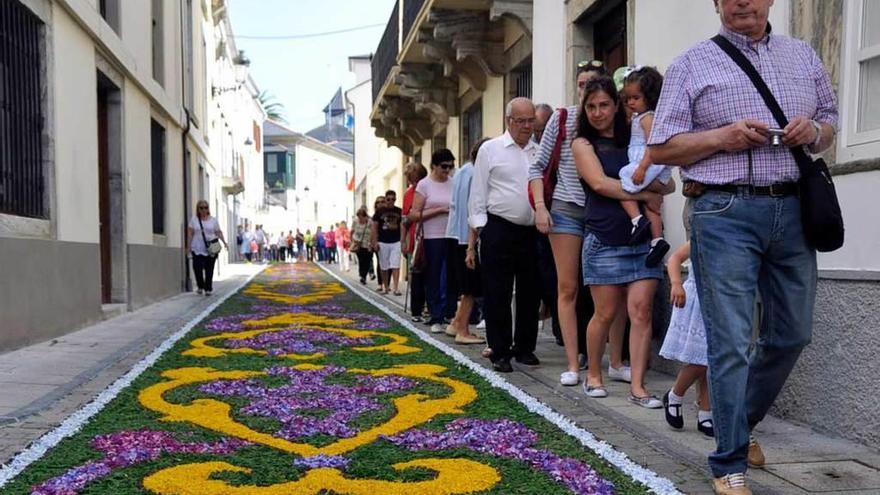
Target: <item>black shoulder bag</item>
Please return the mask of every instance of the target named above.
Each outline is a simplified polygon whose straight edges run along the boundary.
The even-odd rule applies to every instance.
[[[844,226],[841,210],[832,179],[826,163],[822,158],[814,160],[804,151],[802,146],[788,148],[792,153],[800,171],[799,192],[803,229],[807,242],[819,252],[829,252],[839,249],[844,244]],[[763,79],[745,55],[723,36],[717,35],[711,39],[744,71],[761,95],[781,129],[785,128],[789,123],[782,109]]]

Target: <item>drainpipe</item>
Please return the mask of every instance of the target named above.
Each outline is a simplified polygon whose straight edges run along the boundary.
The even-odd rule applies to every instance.
[[[188,19],[185,7],[188,3],[182,0],[179,4],[181,15],[180,29],[181,43],[180,48],[181,86],[181,100],[184,111],[185,121],[181,135],[182,143],[183,196],[182,200],[183,214],[181,245],[182,257],[182,264],[184,273],[183,286],[184,292],[189,292],[192,288],[190,273],[190,261],[185,250],[186,246],[187,225],[189,218],[190,165],[187,161],[187,139],[191,129],[191,119],[189,110],[186,105],[186,90],[188,82],[186,80],[186,36],[185,23]]]

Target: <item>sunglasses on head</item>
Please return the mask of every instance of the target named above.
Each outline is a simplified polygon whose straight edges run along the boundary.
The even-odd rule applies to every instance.
[[[600,68],[604,67],[604,62],[597,60],[586,60],[578,62],[577,66],[578,68],[591,67],[596,68]]]

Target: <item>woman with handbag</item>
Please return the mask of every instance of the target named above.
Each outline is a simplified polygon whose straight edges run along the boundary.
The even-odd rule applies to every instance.
[[[187,231],[186,251],[191,255],[193,267],[197,284],[197,293],[211,296],[213,288],[212,284],[215,261],[222,248],[220,243],[228,249],[227,243],[216,219],[210,215],[209,206],[207,200],[198,200],[196,207],[196,214],[191,218]]]
[[[457,302],[448,297],[447,288],[449,271],[447,264],[449,243],[445,236],[452,190],[451,172],[454,167],[455,158],[449,149],[440,149],[433,153],[431,160],[431,173],[416,185],[414,201],[408,217],[411,222],[419,222],[422,233],[421,245],[414,246],[414,270],[418,270],[419,250],[424,250],[424,265],[421,270],[425,275],[425,287],[429,311],[431,315],[428,325],[433,333],[443,333],[448,320],[454,316]]]
[[[359,281],[362,285],[366,285],[366,277],[370,273],[372,265],[372,253],[369,248],[371,231],[371,223],[365,207],[361,207],[356,214],[356,219],[352,226],[350,250],[356,254],[358,262]]]

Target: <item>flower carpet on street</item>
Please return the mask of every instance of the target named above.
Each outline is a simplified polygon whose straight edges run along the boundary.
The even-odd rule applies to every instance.
[[[2,493],[46,495],[105,494],[212,495],[350,494],[355,495],[559,494],[646,494],[648,490],[546,419],[532,413],[520,402],[388,317],[315,266],[303,263],[272,266],[221,305],[114,398],[105,408],[0,489]]]

